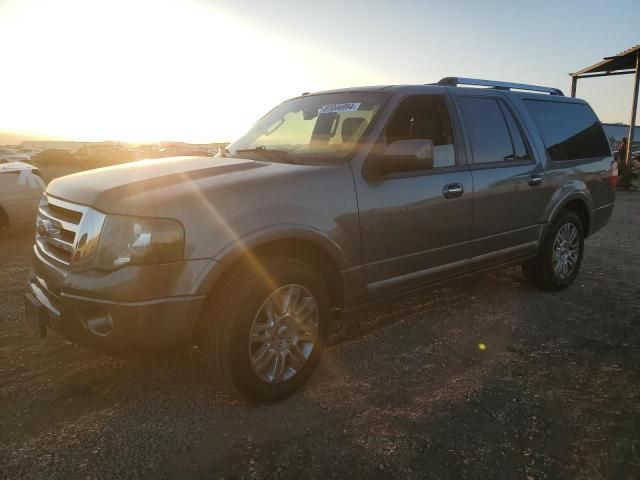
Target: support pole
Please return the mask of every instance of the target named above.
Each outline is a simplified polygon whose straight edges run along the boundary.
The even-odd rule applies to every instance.
[[[634,81],[634,91],[632,101],[632,107],[630,123],[626,156],[625,160],[627,165],[631,165],[631,158],[634,136],[636,117],[636,113],[638,105],[638,101],[640,78],[640,51],[636,55],[636,61]]]
[[[571,94],[572,95],[570,96],[575,98],[578,78],[577,76],[572,76]]]

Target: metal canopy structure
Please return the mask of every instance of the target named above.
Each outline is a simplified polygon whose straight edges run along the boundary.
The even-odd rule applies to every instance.
[[[578,79],[583,79],[619,75],[634,74],[635,78],[632,101],[632,106],[626,155],[625,160],[628,165],[631,160],[631,156],[638,101],[640,77],[640,44],[639,44],[611,57],[606,57],[600,62],[571,74],[572,79],[571,96],[575,98]]]

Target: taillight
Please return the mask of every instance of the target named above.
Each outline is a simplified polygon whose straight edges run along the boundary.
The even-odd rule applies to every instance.
[[[609,185],[610,189],[615,190],[617,186],[618,182],[618,166],[617,161],[613,160],[611,163],[609,174]]]

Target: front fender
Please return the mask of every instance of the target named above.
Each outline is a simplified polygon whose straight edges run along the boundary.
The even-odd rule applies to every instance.
[[[215,283],[227,267],[250,251],[272,242],[297,240],[308,242],[328,253],[332,258],[340,271],[347,270],[349,265],[346,255],[340,246],[331,238],[318,230],[305,226],[290,224],[281,224],[251,232],[239,238],[219,251],[205,268],[200,276],[194,284],[194,294],[205,294],[210,291]]]

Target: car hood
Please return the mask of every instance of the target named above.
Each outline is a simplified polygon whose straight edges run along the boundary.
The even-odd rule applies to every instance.
[[[54,179],[47,188],[47,194],[76,203],[94,207],[109,213],[113,211],[113,206],[129,197],[188,182],[205,182],[212,177],[227,176],[237,172],[248,171],[271,166],[270,163],[234,158],[204,157],[172,157],[168,158],[144,160],[91,170]]]

